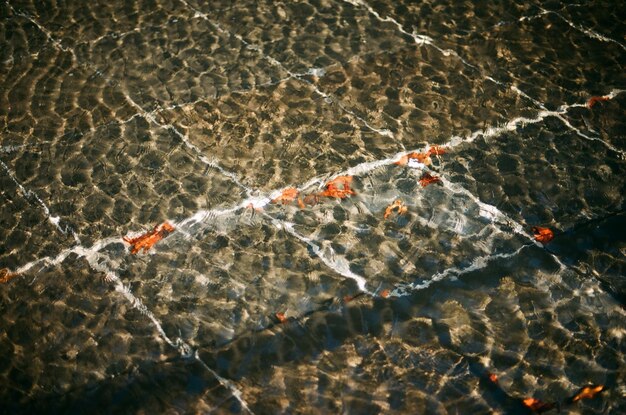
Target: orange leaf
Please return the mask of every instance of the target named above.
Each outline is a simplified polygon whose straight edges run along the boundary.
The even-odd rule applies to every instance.
[[[420,183],[422,187],[425,187],[431,184],[436,183],[441,181],[441,179],[437,176],[432,175],[426,171],[419,180]]]
[[[339,176],[326,183],[326,190],[318,194],[320,196],[338,198],[342,199],[352,195],[356,194],[350,187],[351,182],[352,184],[353,176]]]
[[[588,100],[587,105],[588,108],[591,108],[598,102],[611,100],[609,96],[593,96]]]
[[[312,206],[316,205],[318,202],[318,195],[312,194],[310,194],[305,197],[303,201],[304,203]]]
[[[166,222],[156,226],[150,231],[135,238],[123,237],[123,240],[131,245],[131,254],[135,254],[141,250],[145,253],[154,245],[175,230],[173,226]]]
[[[275,317],[277,318],[280,323],[283,323],[287,322],[287,319],[284,313],[280,312],[276,312],[278,313],[275,313]]]
[[[602,385],[589,385],[591,386],[586,386],[582,388],[579,392],[572,397],[572,402],[576,402],[582,399],[590,399],[595,397],[595,396],[606,388]]]
[[[385,289],[381,291],[380,296],[383,298],[388,298],[390,294],[390,290],[386,289]]]
[[[6,283],[20,274],[17,273],[11,273],[8,269],[4,268],[0,270],[0,283]]]
[[[556,404],[552,403],[545,403],[539,400],[532,398],[525,398],[527,399],[523,399],[522,403],[527,407],[532,410],[539,413],[547,411],[554,408]]]
[[[497,383],[498,379],[498,377],[497,375],[493,373],[489,373],[488,375],[488,379],[493,383]]]
[[[552,231],[548,228],[534,226],[531,229],[534,235],[533,235],[536,240],[541,243],[546,244],[551,241],[554,237],[554,235]]]
[[[407,164],[409,160],[416,160],[420,163],[427,165],[431,163],[430,159],[429,154],[426,154],[417,152],[413,152],[403,156],[396,162],[393,164],[400,165],[405,165]]]
[[[286,204],[291,202],[296,199],[297,195],[298,197],[299,191],[295,188],[287,188],[282,191],[281,195],[271,201],[274,203],[282,202],[282,204]]]
[[[387,219],[393,212],[393,211],[397,210],[398,214],[403,214],[407,212],[407,207],[403,205],[403,202],[399,199],[397,199],[385,209],[384,219]]]
[[[304,203],[300,197],[299,196],[297,200],[298,204],[298,207],[299,205],[300,209],[304,209],[305,208],[305,204]]]
[[[445,154],[447,150],[444,148],[440,146],[431,146],[427,153],[429,157],[430,156],[436,156]]]

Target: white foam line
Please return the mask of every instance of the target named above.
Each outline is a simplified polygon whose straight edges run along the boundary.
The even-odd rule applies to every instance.
[[[441,183],[452,192],[464,194],[474,201],[479,206],[480,210],[479,215],[491,220],[493,224],[498,220],[504,222],[507,226],[511,227],[514,232],[523,237],[536,246],[543,248],[542,244],[535,240],[535,238],[527,231],[525,226],[511,218],[494,206],[483,202],[468,190],[456,183],[450,182],[442,173],[440,176]],[[559,265],[562,269],[567,267],[556,255],[549,251],[546,251]]]
[[[536,15],[528,17],[521,17],[519,21],[531,20],[538,17],[548,14],[552,14],[556,16],[565,22],[571,27],[580,32],[583,33],[589,37],[603,42],[614,43],[621,47],[622,49],[626,50],[626,46],[618,41],[603,35],[595,31],[580,25],[575,24],[562,15],[556,11],[548,10],[542,8],[540,13]]]
[[[517,117],[500,126],[490,127],[478,130],[465,137],[453,136],[448,142],[441,145],[442,147],[451,148],[467,143],[471,143],[481,136],[487,138],[496,137],[508,131],[515,131],[518,127],[541,122],[547,117],[566,113],[569,108],[586,106],[582,104],[567,104],[560,107],[558,111],[540,111],[537,117],[533,118]],[[188,218],[178,222],[170,221],[178,224],[178,227],[188,227],[202,223],[211,218],[235,213],[237,210],[251,206],[256,209],[261,209],[271,203],[272,199],[278,197],[286,187],[269,192],[267,196],[250,197],[234,207],[222,210],[202,210],[198,211]],[[361,163],[331,176],[336,177],[344,175],[350,175],[357,176],[366,174],[371,171],[394,163],[404,156],[412,152],[425,150],[420,148],[410,151],[403,151],[385,159]],[[329,175],[314,177],[297,188],[303,190],[316,185],[323,185]],[[616,89],[605,95],[611,100],[625,91]],[[492,210],[490,206],[479,201],[482,205],[482,210],[486,214]],[[469,191],[463,189],[470,195],[477,200]],[[48,260],[44,258],[39,261]]]
[[[177,135],[182,141],[186,147],[194,152],[202,163],[217,170],[230,179],[240,187],[246,191],[248,197],[254,193],[254,190],[243,184],[235,174],[226,170],[215,161],[210,159],[203,154],[201,150],[190,141],[188,136],[182,133],[174,126],[170,124],[165,124],[158,122],[152,113],[146,111],[127,94],[125,94],[126,98],[132,106],[136,108],[139,112],[143,114],[147,120],[160,127],[171,131]]]
[[[194,357],[200,364],[216,378],[221,385],[228,389],[231,393],[238,401],[247,412],[253,414],[252,410],[249,407],[245,401],[242,396],[242,392],[235,386],[233,382],[220,376],[219,374],[212,369],[201,359],[196,350]]]
[[[197,351],[180,338],[173,340],[167,335],[161,323],[140,299],[133,294],[129,287],[123,284],[118,275],[103,264],[98,261],[99,255],[94,251],[90,249],[86,250],[77,249],[76,253],[85,258],[90,266],[95,270],[105,273],[105,278],[108,282],[113,283],[114,288],[118,293],[122,294],[129,303],[143,315],[149,319],[165,342],[178,351],[182,358],[194,357],[199,362],[217,379],[220,384],[228,389],[231,393],[248,412],[252,413],[247,404],[242,397],[242,392],[236,388],[232,382],[220,376],[200,359]]]
[[[419,45],[429,45],[437,50],[445,56],[453,55],[462,61],[467,66],[477,70],[479,69],[465,60],[453,50],[449,49],[443,49],[436,45],[431,37],[424,35],[420,35],[415,33],[411,33],[405,30],[403,26],[397,21],[391,17],[383,17],[367,3],[363,0],[343,0],[343,1],[358,7],[358,6],[363,7],[380,21],[394,24],[400,32],[413,38],[414,42]]]
[[[6,3],[13,13],[17,16],[23,17],[28,20],[37,27],[46,36],[48,40],[52,43],[59,49],[65,52],[69,52],[72,56],[75,61],[77,61],[76,55],[73,49],[62,46],[64,45],[54,37],[51,32],[41,25],[31,16],[25,13],[17,12],[8,1]]]
[[[581,137],[590,141],[598,141],[611,150],[619,154],[624,158],[626,158],[626,152],[615,147],[611,144],[597,137],[588,136],[572,125],[562,114],[565,114],[569,108],[580,107],[588,107],[584,104],[575,104],[563,106],[557,111],[551,111],[546,108],[545,105],[531,97],[515,86],[511,86],[511,89],[519,95],[529,100],[542,109],[542,113],[546,116],[552,116],[562,121],[565,125],[567,127]],[[605,98],[612,99],[624,91],[623,90],[613,89]]]
[[[379,129],[370,125],[366,120],[347,108],[336,99],[330,95],[322,91],[310,81],[303,77],[309,75],[320,76],[323,72],[323,68],[311,68],[303,74],[293,72],[286,68],[281,62],[270,56],[265,54],[259,46],[252,44],[239,35],[222,28],[219,24],[210,19],[208,15],[200,11],[188,3],[184,0],[179,0],[189,8],[195,12],[196,16],[201,17],[208,22],[220,32],[236,38],[250,49],[258,52],[260,56],[271,64],[285,71],[289,76],[289,78],[296,78],[306,83],[311,86],[316,94],[328,101],[334,102],[345,112],[360,121],[367,128],[377,133],[390,138],[394,138],[393,134],[390,130],[384,129]]]
[[[464,268],[452,267],[434,275],[430,278],[420,283],[416,283],[402,284],[398,286],[391,291],[390,296],[395,297],[401,297],[409,295],[412,292],[425,289],[431,286],[433,283],[441,281],[450,277],[457,277],[465,274],[483,269],[489,265],[493,261],[499,259],[506,259],[511,258],[519,254],[524,249],[532,245],[528,244],[522,246],[513,252],[509,253],[483,256],[475,258],[470,265]]]
[[[365,278],[353,272],[349,268],[349,263],[345,259],[339,260],[335,259],[336,254],[332,247],[328,246],[324,249],[329,253],[324,252],[314,241],[303,235],[302,235],[295,230],[292,223],[276,219],[264,212],[262,212],[263,216],[269,219],[274,226],[278,229],[287,231],[290,234],[306,244],[307,244],[320,260],[336,272],[341,275],[356,282],[359,290],[372,296],[375,294],[366,288],[366,282]]]
[[[177,222],[172,220],[169,221],[177,225],[177,229],[191,227],[216,217],[233,214],[240,209],[250,207],[261,209],[270,204],[272,200],[280,195],[284,189],[293,186],[287,186],[280,189],[271,191],[265,196],[250,197],[232,208],[221,210],[200,210],[186,219]],[[453,136],[448,142],[441,145],[442,147],[453,148],[462,144],[471,143],[481,136],[487,138],[496,137],[508,131],[515,131],[518,127],[541,122],[547,117],[555,115],[555,111],[541,111],[536,118],[517,117],[500,126],[486,128],[478,130],[465,137]],[[403,151],[385,159],[361,163],[331,176],[325,175],[312,178],[297,188],[303,190],[316,185],[322,186],[326,182],[325,178],[346,175],[360,176],[368,173],[378,168],[393,164],[402,157],[412,152],[425,150],[420,148],[409,151]],[[565,113],[569,108],[585,106],[581,104],[562,105],[557,114]],[[482,211],[486,216],[492,211],[490,206],[479,201],[482,205]],[[612,99],[623,92],[623,90],[613,90],[606,96]],[[43,258],[35,261],[33,265],[40,262],[53,261],[48,258]],[[95,243],[103,246],[108,245],[107,239]],[[28,264],[21,268],[31,269]],[[469,191],[463,189],[470,195],[477,200]],[[524,233],[526,237],[530,235]],[[119,237],[114,240],[119,241]]]
[[[366,128],[383,136],[393,139],[395,138],[393,132],[387,129],[379,129],[370,125],[368,121],[343,105],[340,101],[329,94],[322,91],[316,86],[312,83],[305,79],[299,78],[311,86],[316,94],[320,96],[327,102],[333,102],[338,105],[341,110],[355,118],[361,122]]]
[[[49,222],[55,226],[61,233],[65,235],[69,231],[74,238],[77,244],[81,243],[79,238],[76,232],[68,225],[64,230],[60,225],[60,217],[52,215],[48,207],[38,195],[34,192],[25,188],[17,179],[12,173],[8,167],[4,162],[0,160],[0,164],[10,178],[20,190],[22,193],[24,198],[27,200],[31,198],[35,199],[40,207],[44,212],[45,215]]]
[[[158,124],[164,128],[169,129],[175,133],[182,140],[186,147],[190,149],[197,154],[198,158],[206,165],[215,169],[230,179],[240,187],[246,191],[247,196],[254,195],[255,191],[241,182],[236,174],[225,169],[217,163],[217,161],[210,159],[204,155],[200,149],[192,143],[187,135],[180,132],[177,128],[170,124],[162,125],[164,124]]]

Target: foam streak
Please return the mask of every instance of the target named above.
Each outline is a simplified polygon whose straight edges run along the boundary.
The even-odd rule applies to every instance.
[[[492,262],[499,259],[506,259],[513,258],[526,248],[533,245],[527,244],[510,253],[489,255],[475,258],[470,265],[464,268],[452,267],[445,270],[432,276],[427,280],[420,283],[414,283],[399,285],[391,292],[390,296],[401,297],[410,295],[412,292],[422,290],[428,288],[434,283],[447,279],[460,276],[465,274],[483,269],[489,265]]]
[[[80,240],[77,234],[69,225],[65,229],[60,226],[60,217],[52,215],[49,208],[35,192],[26,189],[17,179],[12,173],[6,164],[0,160],[0,164],[9,177],[20,190],[24,198],[28,201],[33,198],[43,211],[48,221],[56,227],[64,235],[70,232],[74,238],[76,243],[80,245]]]

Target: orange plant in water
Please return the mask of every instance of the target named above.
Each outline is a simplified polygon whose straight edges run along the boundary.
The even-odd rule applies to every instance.
[[[572,402],[576,402],[582,399],[590,399],[595,397],[599,393],[606,389],[603,385],[591,385],[584,387],[577,393],[571,398]]]
[[[403,202],[399,199],[397,199],[390,205],[386,208],[384,216],[384,219],[386,219],[395,211],[399,212],[397,213],[399,214],[403,214],[407,212],[407,207],[403,205]]]
[[[440,146],[431,146],[427,152],[428,156],[437,156],[442,155],[446,153],[446,149]]]
[[[280,323],[284,323],[287,322],[287,318],[284,313],[280,312],[276,312],[278,313],[275,313],[275,316]]]
[[[280,202],[283,204],[291,203],[293,201],[298,197],[299,191],[295,188],[287,188],[282,191],[281,195],[271,201],[274,203],[278,203]]]
[[[420,163],[427,165],[432,164],[431,156],[437,156],[442,155],[446,153],[446,148],[439,146],[431,146],[427,151],[423,153],[419,152],[412,152],[401,157],[398,161],[394,162],[394,164],[399,165],[405,165],[411,160],[416,160]]]
[[[611,99],[610,98],[609,96],[593,96],[588,100],[587,105],[588,108],[592,108],[597,102],[607,101]]]
[[[352,195],[357,194],[350,188],[353,178],[352,176],[339,176],[326,183],[326,190],[318,194],[319,196],[328,197],[338,198],[342,199]]]
[[[145,253],[154,245],[175,230],[173,226],[166,222],[156,226],[150,231],[135,238],[123,237],[123,240],[131,245],[131,254],[135,254],[141,250]]]
[[[441,179],[437,176],[432,175],[426,171],[419,180],[420,183],[422,187],[425,187],[431,184],[436,183],[441,181]]]
[[[535,226],[531,228],[534,238],[539,242],[546,244],[551,241],[554,237],[554,236],[553,232],[548,228]]]
[[[427,165],[431,164],[431,160],[429,156],[429,154],[425,153],[413,152],[403,156],[397,161],[393,164],[400,165],[406,165],[409,161],[410,160],[416,160],[420,163]]]
[[[533,398],[526,398],[521,401],[525,406],[535,412],[541,413],[555,408],[555,403],[545,403],[537,399]]]
[[[6,283],[20,274],[17,273],[11,273],[8,269],[4,268],[0,270],[0,283]]]

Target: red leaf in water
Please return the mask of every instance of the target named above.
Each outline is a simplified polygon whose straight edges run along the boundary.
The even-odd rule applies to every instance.
[[[593,96],[588,100],[587,105],[588,108],[592,108],[597,102],[607,101],[611,99],[610,98],[609,96]]]
[[[313,206],[317,204],[319,201],[318,195],[312,194],[305,196],[304,201],[303,199],[304,204]]]
[[[427,152],[429,156],[436,156],[445,154],[447,150],[444,148],[440,146],[432,146]]]
[[[488,375],[488,379],[493,383],[497,383],[498,379],[498,377],[497,375],[493,373],[489,373]]]
[[[544,244],[546,244],[551,241],[554,237],[554,236],[553,232],[548,228],[535,226],[531,228],[531,229],[534,235],[535,240]]]
[[[394,164],[399,165],[406,165],[409,161],[410,160],[416,160],[420,163],[427,165],[431,164],[431,161],[428,153],[425,153],[413,152],[408,154],[401,157],[398,161],[394,162]]]
[[[295,188],[287,188],[282,191],[281,195],[271,201],[275,203],[281,202],[282,204],[286,204],[291,202],[296,199],[297,195],[298,197],[299,191]]]
[[[606,389],[603,385],[591,385],[584,387],[571,398],[572,402],[576,402],[582,399],[590,399],[595,397],[599,393]]]
[[[431,174],[427,172],[422,175],[422,176],[419,180],[420,183],[422,187],[425,187],[433,183],[436,183],[442,181],[439,177],[431,175]]]
[[[326,190],[318,194],[320,196],[338,198],[342,199],[352,195],[356,194],[350,187],[351,182],[352,184],[353,176],[338,176],[326,184]]]
[[[278,313],[275,313],[275,317],[277,318],[280,323],[283,323],[287,322],[287,319],[284,313],[280,312],[276,312]]]
[[[545,403],[539,400],[532,398],[525,398],[522,402],[525,406],[535,412],[540,413],[545,412],[554,408],[555,408],[555,403]]]
[[[173,226],[166,222],[156,226],[150,231],[135,238],[123,237],[123,240],[131,245],[131,254],[135,254],[141,250],[145,253],[154,245],[175,230]]]
[[[6,283],[20,274],[17,273],[11,273],[8,269],[4,268],[0,270],[0,283]]]
[[[386,219],[395,211],[399,212],[397,213],[399,214],[403,214],[407,212],[407,207],[403,205],[403,202],[399,199],[397,199],[385,209],[384,219]]]

